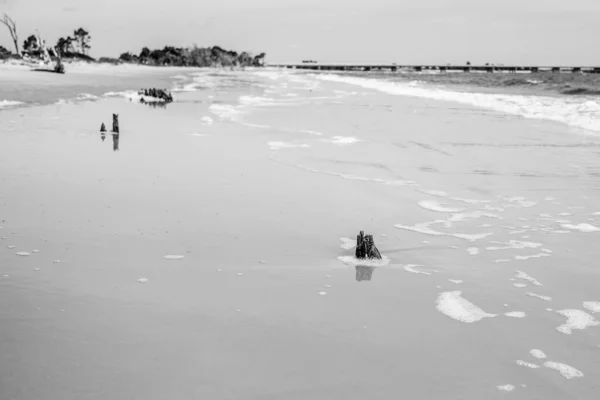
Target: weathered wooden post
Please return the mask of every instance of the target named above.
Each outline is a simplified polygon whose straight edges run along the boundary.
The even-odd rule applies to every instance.
[[[373,259],[383,259],[379,251],[375,245],[372,235],[364,235],[364,231],[360,231],[359,235],[357,235],[357,244],[355,252],[355,257],[358,259],[366,259],[364,258]]]
[[[119,134],[119,127],[118,114],[113,114],[113,125],[112,132],[118,134]]]

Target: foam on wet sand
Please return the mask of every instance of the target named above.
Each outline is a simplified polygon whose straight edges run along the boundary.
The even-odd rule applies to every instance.
[[[496,316],[495,314],[491,314],[484,311],[461,296],[462,292],[460,291],[454,291],[450,292],[444,292],[439,295],[436,301],[436,307],[440,312],[449,317],[458,321],[466,323],[472,323],[477,322],[485,318],[492,318]]]
[[[581,310],[573,309],[557,310],[556,313],[561,315],[567,318],[567,321],[563,324],[556,328],[559,332],[570,335],[573,330],[582,330],[591,327],[600,325],[600,323],[594,317],[587,313]]]

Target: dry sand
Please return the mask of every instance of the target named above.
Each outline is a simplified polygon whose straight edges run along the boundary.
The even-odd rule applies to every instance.
[[[150,108],[118,97],[0,110],[0,227],[0,301],[0,399],[386,399],[393,398],[454,399],[594,399],[598,393],[599,327],[575,321],[571,336],[556,330],[568,320],[553,310],[578,309],[594,318],[591,302],[598,301],[597,234],[578,224],[599,225],[597,138],[581,135],[560,124],[520,119],[451,103],[408,98],[303,76],[250,72],[242,73],[200,72],[196,91],[177,92],[176,102],[165,109]],[[355,268],[336,259],[353,253],[340,238],[353,237],[362,229],[371,234],[390,265],[373,269],[371,280],[358,282]],[[110,126],[112,112],[120,115],[119,151],[114,151],[110,132],[102,142],[98,129],[102,121]],[[142,69],[135,73],[145,83],[159,82],[176,74],[169,70],[153,76]],[[93,89],[72,84],[67,91],[87,94]],[[541,361],[529,353],[537,348],[549,358]],[[550,301],[526,295],[551,296]]]

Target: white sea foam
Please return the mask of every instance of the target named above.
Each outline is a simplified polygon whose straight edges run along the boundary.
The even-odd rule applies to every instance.
[[[457,208],[447,207],[441,204],[434,201],[426,200],[422,201],[419,201],[418,204],[421,208],[432,211],[444,213],[456,213],[461,212],[466,210],[463,208]]]
[[[21,256],[29,256],[32,254],[28,252],[17,252],[16,255]]]
[[[209,116],[205,116],[201,118],[201,121],[206,124],[209,125],[213,124],[214,120],[210,117]]]
[[[415,268],[422,267],[421,265],[408,264],[403,267],[406,271],[416,274],[420,274],[428,276],[432,274],[429,272],[421,271]]]
[[[534,258],[548,257],[550,255],[546,253],[539,253],[534,255],[522,256],[518,255],[514,257],[517,260],[525,260],[529,259]]]
[[[519,283],[514,283],[513,286],[519,288],[523,288],[527,287],[527,284]]]
[[[505,384],[507,385],[501,385],[497,386],[497,389],[501,391],[508,392],[512,392],[515,388],[515,386],[510,384]]]
[[[448,195],[447,193],[443,191],[433,190],[419,190],[423,193],[431,195],[437,197],[447,197]]]
[[[566,364],[561,363],[552,361],[544,362],[544,367],[558,371],[564,378],[568,379],[579,378],[585,376],[582,372],[573,367]]]
[[[146,278],[142,278],[138,279],[138,282],[141,283],[147,283],[148,281],[148,279]]]
[[[275,99],[256,96],[251,96],[243,95],[245,96],[240,96],[239,101],[240,103],[245,105],[260,106],[272,105],[276,104],[276,103]]]
[[[510,262],[510,260],[506,259],[499,259],[497,260],[492,261],[495,263],[501,263]]]
[[[474,247],[471,247],[467,249],[468,254],[472,256],[476,255],[480,253],[480,250],[478,248]]]
[[[543,286],[538,280],[532,277],[526,273],[521,271],[517,270],[516,278],[519,279],[525,280],[536,286]]]
[[[271,150],[277,150],[285,148],[306,148],[311,147],[307,144],[299,144],[282,142],[276,141],[278,142],[268,142],[268,145]]]
[[[464,282],[462,280],[448,279],[448,281],[455,284],[460,284]]]
[[[363,140],[354,137],[336,136],[335,136],[330,139],[322,139],[322,141],[332,143],[338,145],[348,145],[360,142]]]
[[[78,94],[75,98],[77,100],[92,100],[90,101],[98,100],[98,96],[92,94],[86,93],[80,93],[82,94]]]
[[[494,244],[504,245],[500,247],[498,246],[491,246],[486,248],[486,250],[494,251],[501,250],[515,249],[536,248],[540,247],[543,245],[540,243],[527,242],[525,241],[511,240],[507,242],[490,242]]]
[[[566,229],[572,230],[576,230],[585,233],[596,232],[600,231],[600,228],[597,227],[590,224],[584,223],[582,223],[577,225],[569,224],[562,224],[561,226]]]
[[[547,358],[545,353],[541,350],[537,349],[532,349],[530,352],[530,354],[534,357],[538,359],[543,359]]]
[[[346,83],[380,91],[391,94],[457,102],[474,106],[498,111],[509,114],[530,118],[555,121],[577,127],[600,132],[600,103],[594,100],[575,97],[558,97],[505,94],[475,93],[455,91],[423,85],[413,85],[403,82],[391,82],[383,80],[328,74],[318,75],[316,79]]]
[[[560,332],[566,334],[572,334],[572,330],[582,330],[588,327],[596,326],[600,325],[600,323],[591,315],[581,310],[573,309],[568,309],[564,310],[559,310],[555,312],[567,318],[566,323],[556,328]]]
[[[474,211],[471,211],[463,213],[456,213],[451,216],[447,221],[454,222],[459,222],[468,219],[475,219],[483,217],[499,219],[503,219],[498,215],[477,210]],[[492,226],[488,224],[487,226]]]
[[[524,318],[526,317],[526,313],[525,312],[517,311],[512,311],[514,312],[509,312],[504,314],[505,316],[515,318]]]
[[[535,369],[539,368],[539,366],[535,364],[523,361],[524,360],[517,360],[516,363],[521,366],[533,369]]]
[[[180,255],[166,255],[165,254],[164,259],[171,260],[179,260],[184,258],[186,256]]]
[[[341,256],[336,258],[343,263],[349,265],[359,266],[380,267],[384,267],[388,265],[390,261],[388,257],[382,255],[382,259],[358,259],[353,256]]]
[[[322,136],[323,134],[319,132],[311,130],[302,130],[299,132],[304,133],[306,133],[310,135],[318,136]]]
[[[528,295],[526,296],[537,298],[546,301],[551,301],[552,299],[551,297],[547,296],[540,295],[530,292],[529,292],[525,294]]]
[[[238,106],[223,104],[211,104],[208,109],[211,112],[219,116],[220,118],[228,120],[234,120],[238,118],[242,113]]]
[[[494,314],[487,313],[467,300],[461,297],[462,291],[453,291],[451,292],[444,292],[439,295],[436,301],[436,308],[442,313],[449,317],[464,323],[471,323],[479,321],[484,318],[491,318],[497,316]]]
[[[18,106],[24,104],[23,102],[10,100],[0,100],[0,109],[6,108],[10,108]]]
[[[448,221],[440,220],[435,221],[417,224],[413,226],[407,226],[398,224],[394,226],[397,228],[407,230],[423,234],[434,236],[449,236],[458,238],[466,240],[472,242],[482,239],[493,234],[493,233],[468,234],[456,233],[450,233],[440,232],[433,229],[428,226],[439,223],[445,223]]]
[[[341,243],[340,247],[345,250],[350,250],[356,247],[356,239],[347,238],[343,237],[340,237],[340,241]]]
[[[588,302],[583,302],[583,306],[588,310],[594,313],[600,313],[600,302],[592,301],[586,301]]]

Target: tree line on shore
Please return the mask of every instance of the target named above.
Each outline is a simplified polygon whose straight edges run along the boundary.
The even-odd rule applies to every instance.
[[[54,46],[48,46],[38,33],[28,36],[20,47],[16,23],[6,13],[0,22],[7,27],[15,47],[15,53],[0,45],[0,60],[11,59],[40,59],[46,61],[55,60],[59,63],[63,60],[79,60],[83,61],[115,64],[128,63],[158,66],[220,67],[233,67],[264,66],[265,52],[256,55],[246,52],[239,53],[216,46],[203,48],[196,45],[189,47],[180,47],[166,46],[162,49],[151,49],[144,47],[138,55],[128,52],[121,54],[118,58],[102,57],[96,60],[89,55],[91,38],[90,33],[83,28],[79,28],[73,32],[72,36],[61,37]]]

